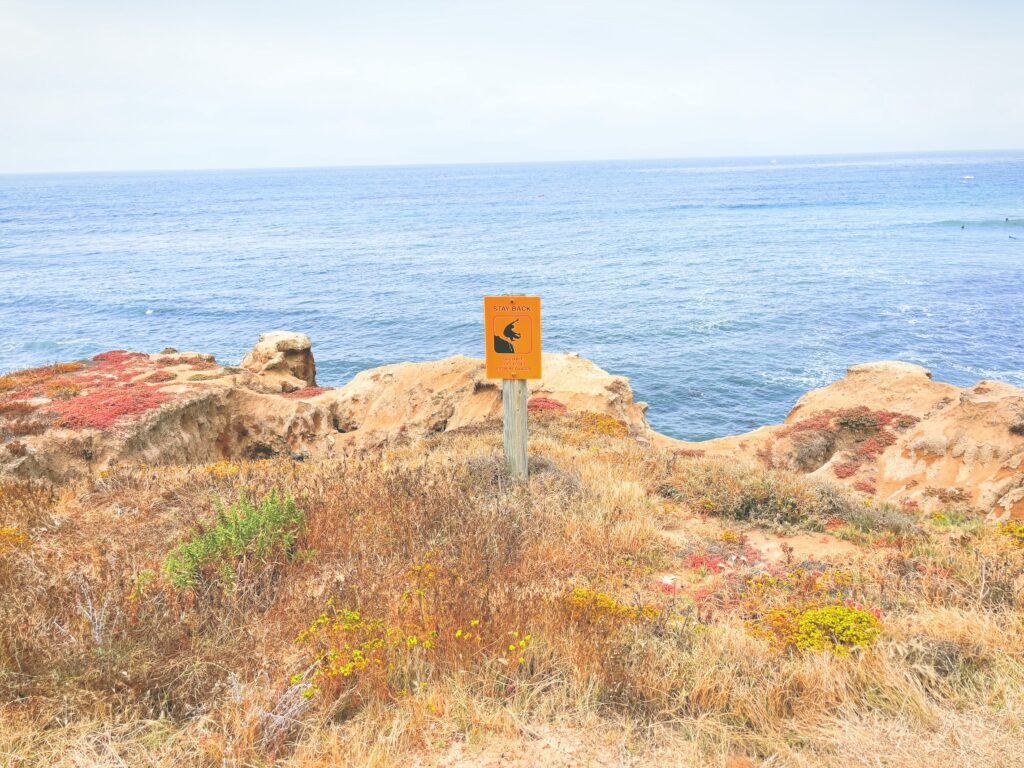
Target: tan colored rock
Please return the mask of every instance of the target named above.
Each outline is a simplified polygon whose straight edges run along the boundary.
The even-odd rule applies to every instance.
[[[283,331],[274,331],[261,335],[258,342],[242,360],[241,367],[259,376],[259,385],[268,391],[281,392],[289,392],[316,385],[316,370],[309,337],[303,334]]]
[[[246,360],[247,368],[227,369],[217,365],[212,356],[192,353],[129,354],[107,371],[97,361],[71,375],[89,383],[79,396],[86,397],[107,386],[117,390],[127,383],[144,383],[147,389],[161,393],[157,404],[141,413],[133,413],[104,428],[63,428],[55,421],[43,434],[26,436],[16,455],[0,446],[0,473],[59,481],[99,472],[119,462],[192,464],[228,459],[284,455],[313,458],[408,440],[497,418],[501,410],[500,382],[487,380],[482,360],[460,357],[422,363],[402,363],[363,371],[342,389],[308,389],[314,367],[308,339],[299,335],[265,334]],[[568,409],[603,412],[628,425],[637,437],[651,436],[640,404],[634,403],[627,379],[612,376],[578,355],[552,354],[544,355],[545,379],[530,383],[531,392]],[[31,402],[45,412],[51,401],[43,398]]]
[[[580,357],[578,353],[544,354],[542,362],[542,379],[529,382],[530,397],[550,399],[563,404],[571,411],[588,411],[604,413],[625,424],[635,436],[652,439],[655,434],[646,421],[647,404],[634,401],[632,389],[627,378],[610,374],[589,360]]]
[[[436,361],[388,365],[361,372],[348,384],[339,390],[330,408],[345,429],[349,440],[365,445],[381,444],[397,437],[420,436],[458,428],[501,416],[501,381],[487,379],[483,360],[460,356],[455,356]],[[607,414],[627,425],[635,435],[647,438],[653,435],[643,415],[646,406],[635,402],[627,379],[609,374],[593,363],[574,354],[545,353],[542,359],[543,379],[528,382],[531,400],[536,397],[557,403],[572,411],[591,411]]]
[[[240,369],[226,369],[202,353],[109,353],[58,380],[24,393],[19,408],[36,409],[24,419],[43,418],[44,432],[19,436],[14,451],[0,430],[0,473],[60,481],[102,470],[117,462],[199,463],[223,459],[283,455],[314,458],[420,438],[498,418],[502,409],[500,381],[487,379],[482,360],[458,356],[436,361],[389,365],[364,371],[341,389],[315,389],[315,368],[308,336],[277,332],[263,335]],[[530,409],[598,412],[624,423],[635,437],[674,451],[693,452],[812,474],[878,500],[926,510],[958,506],[972,508],[994,519],[1024,516],[1024,436],[1011,430],[1024,406],[1024,390],[1002,383],[984,381],[966,389],[935,381],[921,366],[889,361],[852,366],[842,380],[803,395],[782,424],[700,443],[678,441],[652,432],[626,378],[612,375],[576,354],[544,354],[542,380],[529,382]],[[107,386],[129,399],[146,394],[154,403],[96,428],[64,424],[54,415],[64,403],[82,403]],[[59,388],[68,382],[80,388],[70,399]]]
[[[966,389],[933,380],[928,369],[894,360],[851,366],[842,380],[802,395],[782,425],[763,427],[747,434],[694,443],[660,439],[668,447],[738,458],[763,465],[805,472],[848,486],[873,499],[931,511],[957,505],[972,507],[993,518],[1024,517],[1024,437],[1009,430],[1024,402],[1024,390],[1004,383],[984,381]],[[866,432],[836,427],[840,418],[862,408],[875,414],[897,413],[917,421]],[[837,415],[827,428],[807,428],[831,414]],[[866,441],[873,437],[881,441],[874,452]]]

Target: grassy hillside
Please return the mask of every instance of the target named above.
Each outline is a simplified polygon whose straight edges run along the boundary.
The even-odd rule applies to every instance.
[[[499,424],[457,432],[357,460],[310,463],[271,461],[198,467],[121,467],[71,488],[0,483],[0,764],[22,766],[597,765],[1012,766],[1024,750],[1024,526],[985,527],[957,502],[925,519],[853,501],[840,492],[782,472],[767,472],[639,446],[608,416],[531,414],[532,475],[528,489],[509,483],[501,468]],[[828,563],[808,552],[818,546],[839,556]]]

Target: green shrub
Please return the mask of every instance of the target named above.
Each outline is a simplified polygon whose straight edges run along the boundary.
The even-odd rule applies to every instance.
[[[870,499],[860,504],[851,504],[838,516],[857,533],[864,534],[887,532],[897,536],[915,536],[919,531],[915,517],[888,503],[875,504]]]
[[[688,505],[696,512],[772,527],[800,526],[819,528],[829,519],[848,506],[849,502],[842,493],[782,470],[761,470],[738,463],[711,459],[693,459],[680,463],[671,481],[663,486],[659,493]]]
[[[1014,544],[1019,547],[1024,548],[1024,522],[1013,520],[1009,520],[999,525],[1000,532],[1009,537]]]
[[[881,621],[873,613],[859,608],[842,605],[834,605],[802,611],[796,619],[794,643],[798,649],[827,651],[840,655],[846,655],[854,647],[871,645],[881,632]]]
[[[933,526],[941,528],[966,526],[970,524],[979,522],[979,518],[971,516],[960,510],[954,508],[937,510],[929,515],[928,520]]]
[[[820,570],[801,567],[775,575],[765,573],[748,579],[739,597],[738,608],[745,617],[748,632],[755,637],[765,640],[777,651],[825,651],[845,656],[853,647],[871,644],[881,631],[880,611],[860,605],[852,598],[857,589],[855,576],[851,572],[827,566]]]
[[[218,580],[232,585],[237,577],[239,568],[245,563],[271,563],[277,557],[282,556],[289,559],[295,555],[296,542],[304,523],[304,511],[298,508],[289,494],[281,496],[273,491],[255,505],[241,492],[237,503],[227,508],[219,508],[213,525],[204,531],[195,532],[168,555],[163,564],[163,574],[173,586],[179,589],[194,588],[206,581]]]

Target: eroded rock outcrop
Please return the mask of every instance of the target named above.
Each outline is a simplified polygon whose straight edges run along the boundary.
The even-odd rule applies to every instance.
[[[957,505],[983,511],[995,519],[1024,516],[1024,428],[1024,390],[1001,382],[982,381],[966,389],[933,380],[928,369],[895,360],[851,366],[845,378],[801,397],[783,424],[761,428],[747,434],[697,443],[666,442],[674,447],[745,459],[768,466],[809,473],[846,485],[865,496],[913,509],[935,510]]]
[[[501,381],[487,379],[483,360],[454,355],[438,361],[389,365],[361,372],[337,392],[332,408],[343,424],[360,434],[354,436],[365,445],[386,442],[398,434],[419,435],[435,433],[498,417],[501,412]],[[591,411],[608,414],[628,426],[633,434],[647,438],[654,435],[644,417],[646,405],[635,402],[627,379],[609,374],[590,361],[573,354],[546,354],[542,357],[543,379],[529,382],[530,403],[543,402],[554,404],[558,410]]]
[[[0,473],[60,481],[95,473],[119,462],[189,464],[236,458],[287,455],[300,459],[373,449],[495,419],[501,414],[501,382],[487,379],[482,360],[458,356],[430,362],[392,364],[364,371],[340,389],[317,388],[310,340],[302,334],[279,332],[263,335],[239,368],[221,366],[209,355],[171,351],[150,355],[116,350],[86,361],[0,376]],[[645,418],[646,405],[634,401],[629,382],[574,354],[544,354],[544,379],[530,382],[530,411],[589,411],[605,414],[626,425],[635,437],[687,455],[719,456],[814,475],[845,485],[866,497],[924,510],[963,506],[997,518],[1024,517],[1024,390],[1002,383],[984,381],[965,389],[935,381],[921,366],[892,361],[851,366],[845,378],[802,396],[783,423],[740,435],[696,443],[678,441],[652,432]]]
[[[241,367],[255,374],[258,378],[257,385],[270,392],[292,392],[303,388],[316,386],[316,372],[310,337],[303,334],[283,331],[274,331],[260,335],[258,342],[242,360]]]
[[[44,478],[58,482],[98,472],[118,462],[190,464],[235,458],[287,455],[301,459],[374,448],[496,418],[501,410],[500,383],[486,379],[483,361],[459,356],[431,362],[389,365],[361,372],[348,385],[335,389],[315,387],[315,367],[308,337],[280,332],[264,335],[238,368],[219,366],[210,355],[170,351],[153,355],[120,351],[105,353],[89,361],[18,372],[0,379],[0,474]],[[643,416],[645,406],[634,402],[627,379],[610,375],[578,355],[545,354],[545,379],[531,383],[531,392],[563,409],[598,411],[627,424],[638,437],[653,436]]]

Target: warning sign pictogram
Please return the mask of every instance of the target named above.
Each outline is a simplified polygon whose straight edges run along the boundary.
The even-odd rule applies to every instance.
[[[484,301],[486,365],[488,378],[515,379],[541,379],[541,309],[540,296],[487,296]]]

